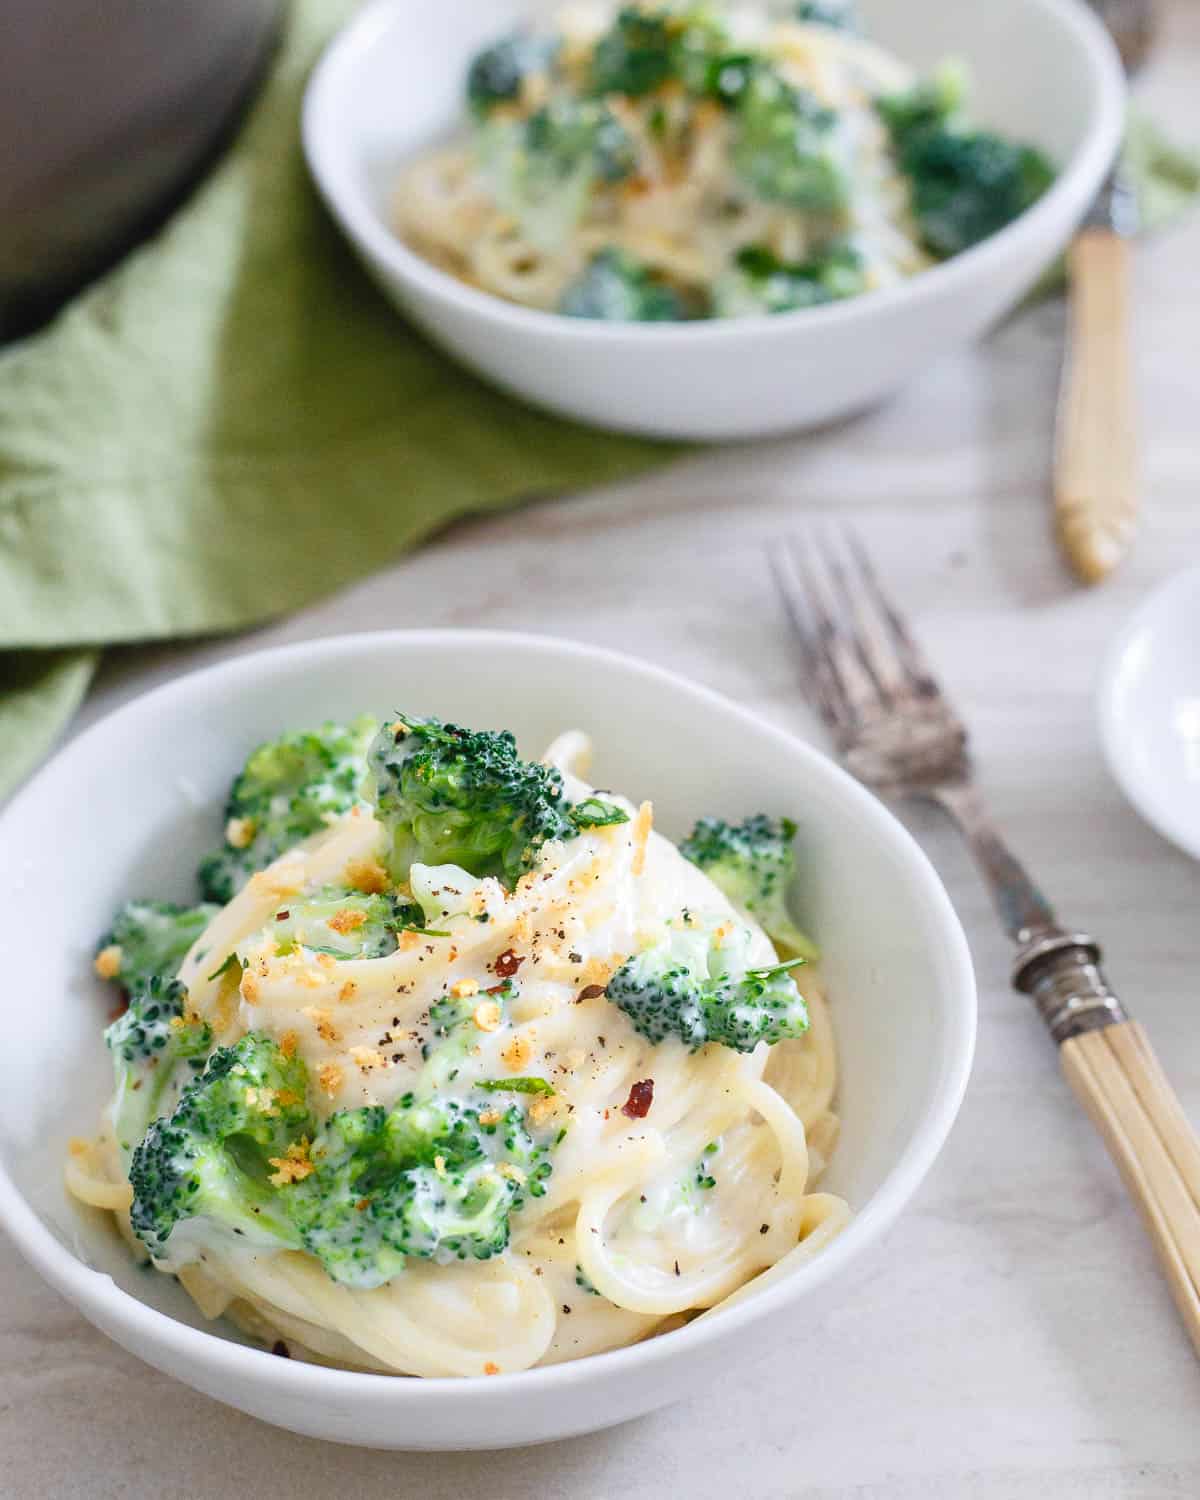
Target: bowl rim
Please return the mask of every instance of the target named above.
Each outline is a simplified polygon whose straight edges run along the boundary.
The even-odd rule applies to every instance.
[[[478,1379],[451,1376],[413,1378],[284,1360],[271,1353],[180,1321],[126,1292],[105,1273],[87,1266],[41,1221],[0,1160],[0,1224],[36,1271],[106,1333],[117,1327],[126,1346],[156,1364],[150,1351],[162,1348],[167,1365],[187,1364],[221,1380],[277,1388],[299,1398],[334,1394],[370,1405],[408,1402],[411,1412],[440,1405],[451,1391],[463,1405],[501,1401],[516,1390],[531,1395],[618,1376],[628,1368],[668,1364],[690,1350],[748,1329],[834,1277],[882,1236],[919,1187],[936,1159],[957,1116],[970,1073],[975,1046],[977,1005],[973,963],[958,916],[929,858],[894,814],[826,754],[725,696],[666,668],[608,648],[534,633],[482,629],[420,628],[347,633],[250,652],[183,674],[120,705],[61,748],[0,812],[0,842],[18,806],[78,761],[84,762],[119,720],[153,712],[159,720],[179,701],[217,684],[242,685],[302,659],[307,663],[365,651],[454,646],[473,651],[490,647],[607,665],[650,680],[746,723],[775,743],[880,831],[900,858],[939,927],[948,977],[938,1077],[903,1148],[878,1191],[858,1208],[842,1233],[818,1255],[776,1283],[712,1319],[697,1319],[680,1329],[616,1349],[555,1364]]]
[[[1159,583],[1146,594],[1120,627],[1103,655],[1096,695],[1096,708],[1102,752],[1110,774],[1133,808],[1155,832],[1194,859],[1200,859],[1200,835],[1192,834],[1187,824],[1172,820],[1159,800],[1147,790],[1146,779],[1136,770],[1135,736],[1121,707],[1122,685],[1127,676],[1128,655],[1140,636],[1148,632],[1158,634],[1163,628],[1163,617],[1171,614],[1177,597],[1194,599],[1200,591],[1200,565],[1184,568]]]
[[[822,331],[906,304],[918,307],[954,293],[1005,260],[1008,250],[1019,240],[1035,236],[1060,213],[1082,214],[1113,162],[1123,137],[1127,86],[1115,44],[1098,17],[1080,0],[1031,0],[1057,19],[1087,62],[1095,92],[1095,110],[1083,140],[1038,201],[1001,230],[972,247],[901,282],[836,302],[787,312],[678,323],[611,323],[525,307],[468,285],[428,261],[394,234],[340,165],[336,100],[352,83],[360,63],[414,0],[371,0],[326,46],[306,84],[301,113],[301,137],[308,169],[333,218],[370,262],[444,309],[477,318],[514,333],[602,345],[622,340],[636,346],[720,342],[749,334],[756,339],[789,337],[798,326]]]

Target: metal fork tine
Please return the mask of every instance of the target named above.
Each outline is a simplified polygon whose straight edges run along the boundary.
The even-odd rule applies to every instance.
[[[775,562],[776,575],[794,623],[802,615],[806,622],[796,626],[805,644],[807,676],[817,689],[819,698],[833,705],[833,717],[826,709],[826,716],[841,736],[850,736],[865,720],[882,707],[877,686],[865,668],[855,645],[855,632],[841,620],[837,592],[826,578],[822,578],[808,555],[797,543],[789,541],[779,554],[788,556],[788,569]]]
[[[940,696],[940,688],[922,652],[884,591],[868,554],[854,528],[847,524],[841,528],[845,544],[854,561],[863,588],[873,604],[876,615],[883,623],[890,638],[892,659],[898,661],[906,675],[911,689],[926,697]]]
[[[769,550],[768,560],[787,613],[793,626],[803,660],[804,680],[810,699],[829,727],[840,737],[849,734],[854,721],[850,707],[817,641],[817,628],[812,619],[803,583],[797,580],[797,561],[792,549]]]
[[[877,592],[865,589],[860,578],[862,551],[854,548],[850,528],[844,526],[827,535],[824,546],[827,567],[841,598],[843,608],[856,625],[855,644],[864,666],[874,679],[881,694],[892,704],[912,686],[906,664],[899,654],[896,642],[879,607]],[[849,553],[852,578],[843,561],[843,553]]]

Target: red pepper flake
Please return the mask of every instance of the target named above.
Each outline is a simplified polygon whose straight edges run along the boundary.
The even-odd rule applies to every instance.
[[[633,1083],[630,1089],[628,1099],[622,1107],[622,1113],[630,1118],[646,1118],[653,1104],[654,1085],[653,1078]]]
[[[128,1009],[129,1005],[129,998],[127,994],[123,992],[122,997],[108,1012],[108,1018],[111,1023],[120,1018]]]
[[[582,989],[577,997],[577,1001],[583,1001],[598,998],[605,994],[605,986],[596,984],[590,984]]]
[[[273,1345],[271,1353],[279,1357],[286,1358],[290,1358],[290,1350],[287,1344],[282,1340],[277,1340]]]
[[[284,909],[277,912],[275,919],[277,921],[283,921],[290,918],[290,910]]]
[[[525,960],[523,956],[517,956],[511,947],[503,952],[497,957],[492,966],[494,972],[503,979],[512,978]]]

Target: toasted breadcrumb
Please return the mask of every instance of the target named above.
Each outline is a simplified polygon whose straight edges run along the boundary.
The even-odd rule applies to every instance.
[[[252,1004],[256,1002],[259,996],[259,986],[257,977],[252,970],[247,969],[242,972],[239,988],[240,993],[245,1000]]]
[[[337,912],[329,919],[328,926],[334,931],[344,935],[354,931],[365,925],[368,919],[366,911],[355,908],[346,908]]]
[[[490,1032],[498,1029],[501,1024],[501,1008],[496,1001],[482,1001],[475,1009],[473,1013],[473,1019],[476,1026],[481,1030]]]
[[[513,1072],[519,1072],[528,1064],[532,1056],[532,1047],[527,1038],[518,1035],[513,1037],[506,1047],[501,1051],[501,1058],[507,1068]]]
[[[302,890],[304,882],[304,868],[302,863],[292,860],[253,874],[249,885],[258,896],[285,897],[297,894]]]
[[[478,1119],[481,1125],[488,1126],[495,1125],[501,1122],[504,1112],[494,1107],[490,1107],[480,1112]]]
[[[256,832],[255,822],[253,818],[246,818],[234,817],[227,822],[225,830],[225,839],[230,846],[236,849],[245,849],[252,843]]]
[[[346,886],[366,894],[383,894],[390,888],[391,883],[386,870],[376,858],[351,860],[345,867],[344,878]]]
[[[450,988],[450,993],[454,998],[461,999],[469,998],[479,992],[480,986],[477,980],[470,978],[464,978],[455,982]]]
[[[288,1146],[285,1156],[268,1158],[269,1164],[278,1169],[268,1178],[275,1186],[284,1186],[302,1180],[313,1172],[315,1166],[308,1157],[309,1141],[303,1139]]]
[[[101,950],[94,958],[93,965],[98,976],[107,980],[116,978],[120,973],[123,957],[122,946],[112,943]]]
[[[416,948],[422,940],[421,933],[407,928],[398,935],[398,951],[410,951]]]
[[[520,1185],[524,1185],[527,1180],[526,1174],[521,1169],[511,1162],[501,1162],[497,1169],[500,1175]]]
[[[357,1045],[349,1049],[351,1056],[361,1071],[366,1072],[386,1066],[386,1057],[376,1049],[367,1046]]]
[[[298,1037],[294,1031],[288,1030],[282,1034],[279,1040],[280,1051],[285,1059],[290,1059],[295,1055]]]
[[[499,1366],[491,1361],[484,1363],[483,1372],[486,1375],[497,1375],[501,1373]]]
[[[334,1025],[330,1013],[322,1008],[309,1006],[302,1009],[301,1014],[312,1021],[319,1037],[328,1043],[335,1043],[341,1039],[341,1034]]]
[[[343,1081],[343,1073],[340,1067],[333,1063],[325,1063],[318,1071],[318,1082],[323,1092],[330,1097],[336,1094]]]
[[[549,1122],[560,1111],[560,1095],[540,1096],[534,1099],[528,1110],[528,1119],[536,1126],[541,1126]]]
[[[342,986],[339,992],[338,999],[342,1002],[348,1002],[354,999],[357,993],[357,986],[354,980],[347,980]]]

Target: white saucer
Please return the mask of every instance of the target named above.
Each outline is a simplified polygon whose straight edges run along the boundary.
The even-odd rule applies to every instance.
[[[1192,856],[1200,859],[1200,567],[1176,575],[1150,595],[1122,629],[1111,649],[1102,673],[1098,706],[1102,745],[1113,775],[1133,805],[1153,827]]]

